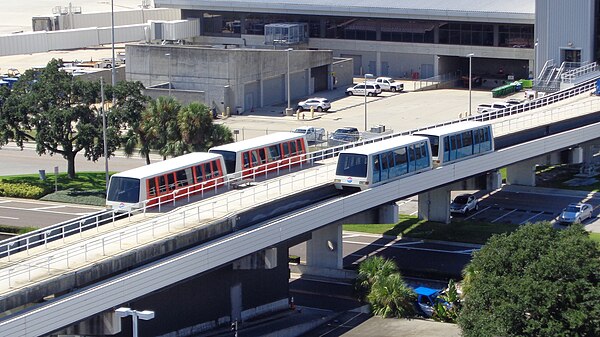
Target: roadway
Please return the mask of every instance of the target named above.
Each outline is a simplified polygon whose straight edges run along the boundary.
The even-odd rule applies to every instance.
[[[37,228],[59,223],[85,215],[96,212],[103,208],[91,206],[50,202],[35,200],[7,198],[0,198],[0,224],[9,226],[20,227],[35,227]]]

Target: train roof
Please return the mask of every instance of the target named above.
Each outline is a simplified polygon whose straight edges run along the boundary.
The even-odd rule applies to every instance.
[[[416,135],[426,135],[439,136],[447,134],[450,134],[471,129],[480,127],[485,126],[491,124],[474,121],[463,121],[465,122],[460,122],[438,127],[433,128],[420,131],[413,133]]]
[[[374,153],[378,153],[388,151],[397,147],[400,146],[422,141],[428,141],[427,137],[417,136],[399,136],[396,137],[380,141],[373,143],[360,146],[342,151],[341,153],[364,154],[366,155]]]
[[[284,141],[287,141],[295,139],[304,138],[304,135],[302,134],[291,132],[277,132],[274,133],[249,139],[214,147],[208,150],[209,152],[215,150],[224,151],[228,151],[237,152],[264,146]]]
[[[202,152],[194,152],[177,157],[154,163],[129,170],[118,173],[112,176],[121,177],[127,177],[139,179],[146,177],[156,176],[167,172],[174,171],[200,163],[204,161],[211,160],[221,157],[221,155],[212,153]]]

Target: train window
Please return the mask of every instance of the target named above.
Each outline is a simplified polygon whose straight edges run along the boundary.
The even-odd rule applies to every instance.
[[[251,154],[252,160],[252,167],[260,166],[259,165],[259,157],[257,151],[258,150],[252,150]]]
[[[193,174],[192,167],[189,167],[185,169],[188,185],[193,185],[194,183],[194,178]]]
[[[285,158],[290,157],[291,153],[290,152],[289,144],[286,142],[285,141],[282,145],[283,151],[283,158]]]
[[[408,166],[407,165],[407,159],[406,148],[402,148],[394,150],[394,175],[397,176],[407,173]]]
[[[243,155],[242,164],[243,162],[243,168],[248,168],[250,167],[250,163],[249,152],[244,152]]]
[[[129,203],[135,203],[140,201],[140,181],[139,179],[123,177],[115,177],[113,176],[110,181],[110,185],[108,189],[107,200],[112,201],[122,202]]]
[[[380,165],[380,159],[379,155],[374,155],[373,158],[373,183],[376,183],[381,181],[381,177],[380,174],[381,170]]]
[[[339,157],[337,166],[336,171],[336,175],[344,176],[357,177],[367,177],[367,158],[365,155],[351,154],[342,153]]]
[[[180,186],[184,186],[188,185],[188,180],[187,175],[185,170],[177,170],[176,173],[177,185]]]
[[[175,183],[175,178],[173,173],[168,173],[170,174],[167,174],[168,187],[170,191],[175,189],[176,188]]]
[[[296,143],[297,142],[292,141],[291,143],[290,141],[291,151],[292,155],[295,155],[299,154],[297,150]]]
[[[224,160],[226,173],[233,173],[237,171],[235,170],[239,170],[237,167],[238,156],[237,156],[236,152],[231,151],[211,150],[208,152],[222,155]]]
[[[449,137],[444,137],[443,154],[443,161],[445,162],[450,160],[450,150],[451,152],[450,146]]]
[[[278,145],[272,145],[267,149],[269,149],[269,153],[271,158],[275,161],[280,159],[280,149]]]
[[[452,135],[448,138],[450,138],[450,153],[449,160],[453,160],[457,159],[457,157],[456,152],[458,148],[458,142],[457,137],[456,135]]]
[[[156,186],[156,181],[154,177],[150,178],[149,177],[147,181],[148,195],[151,197],[156,196],[157,191]]]
[[[210,161],[209,163],[205,163],[204,166],[205,179],[208,180],[213,178],[213,172]]]
[[[433,157],[434,156],[439,156],[439,137],[435,136],[428,136],[430,143]]]
[[[200,165],[196,166],[195,165],[196,181],[197,182],[201,182],[205,179],[203,179],[203,175],[202,170]]]
[[[267,161],[266,150],[263,148],[261,148],[257,151],[259,152],[260,160],[261,164],[265,164]]]
[[[165,183],[165,178],[164,176],[160,176],[158,177],[159,185],[159,192],[162,193],[166,192],[167,190],[166,181]]]
[[[215,178],[221,176],[220,171],[221,173],[221,169],[219,163],[218,165],[218,161],[212,161],[211,164],[212,162],[211,166],[214,168],[212,174],[213,178]]]
[[[296,141],[297,147],[299,154],[301,154],[305,153],[305,150],[303,145],[304,145],[302,140],[301,139],[297,139]]]

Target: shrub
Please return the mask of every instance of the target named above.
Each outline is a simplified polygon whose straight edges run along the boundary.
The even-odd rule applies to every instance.
[[[46,194],[47,194],[47,190],[42,187],[29,184],[25,183],[11,183],[0,181],[0,196],[7,197],[23,198],[34,199],[38,199]]]
[[[81,191],[70,189],[68,190],[58,191],[45,196],[40,200],[49,201],[60,202],[64,203],[83,204],[97,206],[105,206],[105,190],[95,190]]]

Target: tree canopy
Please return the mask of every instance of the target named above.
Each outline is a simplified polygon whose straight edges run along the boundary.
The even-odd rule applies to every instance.
[[[0,90],[0,147],[13,140],[22,149],[25,141],[35,141],[37,154],[61,154],[67,161],[67,173],[72,179],[75,175],[75,157],[81,151],[88,160],[95,161],[104,155],[102,115],[99,103],[101,102],[101,88],[100,81],[87,81],[74,77],[69,73],[61,70],[62,61],[54,59],[41,70],[27,70],[14,85],[12,90]],[[122,81],[114,88],[107,84],[105,92],[105,100],[115,92],[116,105],[106,113],[108,122],[106,135],[108,156],[111,156],[121,143],[119,135],[122,127],[139,115],[146,100],[141,92],[142,87],[139,82],[126,82]]]
[[[494,236],[480,251],[476,252],[468,267],[468,276],[465,281],[463,307],[458,319],[459,324],[465,337],[476,336],[600,336],[600,252],[598,246],[581,226],[573,226],[565,230],[556,230],[548,223],[525,225],[513,233]]]

